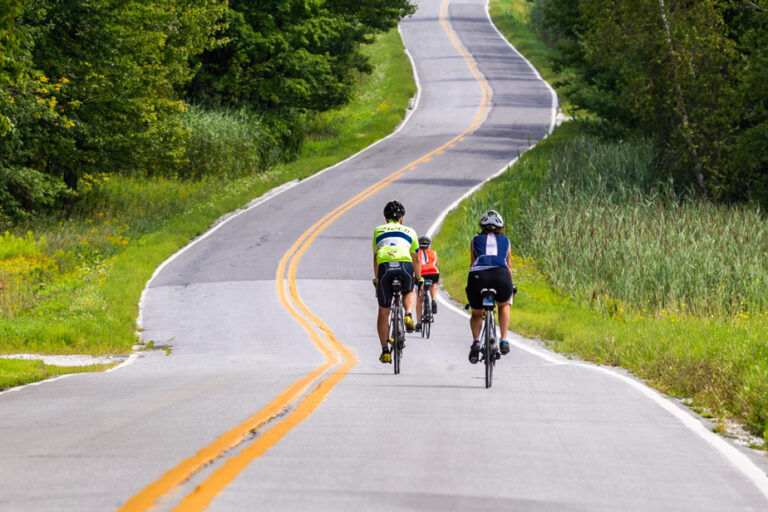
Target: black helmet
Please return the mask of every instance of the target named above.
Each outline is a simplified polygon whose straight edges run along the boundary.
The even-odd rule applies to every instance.
[[[423,249],[427,248],[430,246],[431,242],[431,238],[427,236],[422,236],[418,238],[419,247]]]
[[[405,208],[400,202],[396,200],[392,200],[386,204],[383,211],[385,219],[389,221],[392,220],[398,220],[405,215]]]

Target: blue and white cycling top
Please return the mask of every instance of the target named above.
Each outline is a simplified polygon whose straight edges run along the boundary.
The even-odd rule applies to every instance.
[[[470,271],[477,271],[500,267],[507,267],[506,257],[510,247],[509,239],[505,235],[489,233],[491,234],[481,234],[474,237],[472,241],[472,246],[475,258],[471,266]]]

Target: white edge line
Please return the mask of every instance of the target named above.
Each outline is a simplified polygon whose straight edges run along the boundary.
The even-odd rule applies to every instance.
[[[710,445],[753,483],[766,499],[768,499],[768,479],[766,473],[746,455],[719,435],[707,429],[699,419],[676,405],[668,398],[639,381],[621,374],[610,368],[583,362],[576,362],[559,358],[515,341],[511,341],[515,346],[548,362],[557,364],[578,366],[606,374],[627,384],[666,411]],[[515,163],[519,157],[511,160],[508,164],[481,183],[472,188],[442,212],[427,232],[427,236],[432,237],[445,219],[448,213],[454,209],[466,198],[488,182],[501,174]],[[489,21],[496,31],[517,54],[521,56],[535,72],[538,78],[546,83],[553,97],[552,108],[552,115],[549,134],[553,131],[557,109],[557,98],[554,91],[529,62],[503,36],[493,23],[489,10],[489,2],[486,2],[486,11]],[[440,302],[461,315],[469,317],[468,313],[460,309],[439,294],[437,297]]]
[[[36,386],[47,383],[60,380],[78,375],[82,375],[84,373],[73,373],[71,374],[66,374],[54,377],[48,379],[27,384],[10,388],[6,390],[0,392],[0,396],[22,390],[31,387]],[[89,372],[85,372],[86,374]]]
[[[633,378],[619,373],[611,368],[583,362],[568,362],[573,365],[604,373],[624,382],[665,410],[718,451],[727,460],[747,477],[768,500],[768,475],[744,453],[721,436],[711,431],[695,416],[673,403],[670,399],[639,381]]]
[[[138,353],[134,352],[124,361],[118,365],[110,369],[105,371],[105,373],[109,373],[124,367],[128,366],[134,362],[138,357]]]

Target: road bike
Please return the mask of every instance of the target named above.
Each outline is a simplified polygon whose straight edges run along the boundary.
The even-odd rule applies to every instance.
[[[423,303],[421,319],[421,334],[423,338],[429,339],[431,331],[431,326],[434,320],[433,313],[433,300],[430,291],[433,281],[426,279],[423,284],[420,291],[423,297]]]
[[[494,364],[500,357],[500,353],[496,343],[495,302],[496,290],[492,288],[483,288],[481,292],[484,317],[481,335],[483,346],[481,353],[485,368],[485,387],[489,389],[492,385]]]
[[[402,351],[405,345],[405,337],[404,310],[402,296],[402,284],[399,278],[394,278],[391,285],[393,293],[391,304],[390,318],[389,337],[390,351],[394,369],[394,374],[399,374]]]

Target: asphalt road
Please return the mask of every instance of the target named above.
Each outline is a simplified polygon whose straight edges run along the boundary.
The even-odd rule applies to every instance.
[[[470,338],[467,318],[442,302],[430,341],[409,337],[400,376],[378,361],[370,238],[386,201],[396,197],[407,206],[406,223],[426,233],[448,205],[498,171],[552,127],[554,99],[549,89],[490,25],[483,0],[450,1],[422,0],[417,14],[402,23],[401,32],[415,63],[421,91],[416,109],[397,133],[343,164],[292,186],[227,220],[164,265],[150,284],[142,301],[143,339],[173,348],[170,357],[159,351],[140,354],[133,362],[109,373],[78,375],[0,395],[0,510],[199,510],[470,510],[734,511],[768,509],[766,461],[708,432],[701,420],[621,372],[571,361],[546,351],[533,341],[515,338],[512,351],[497,366],[493,389],[484,389],[482,368],[466,362]]]

